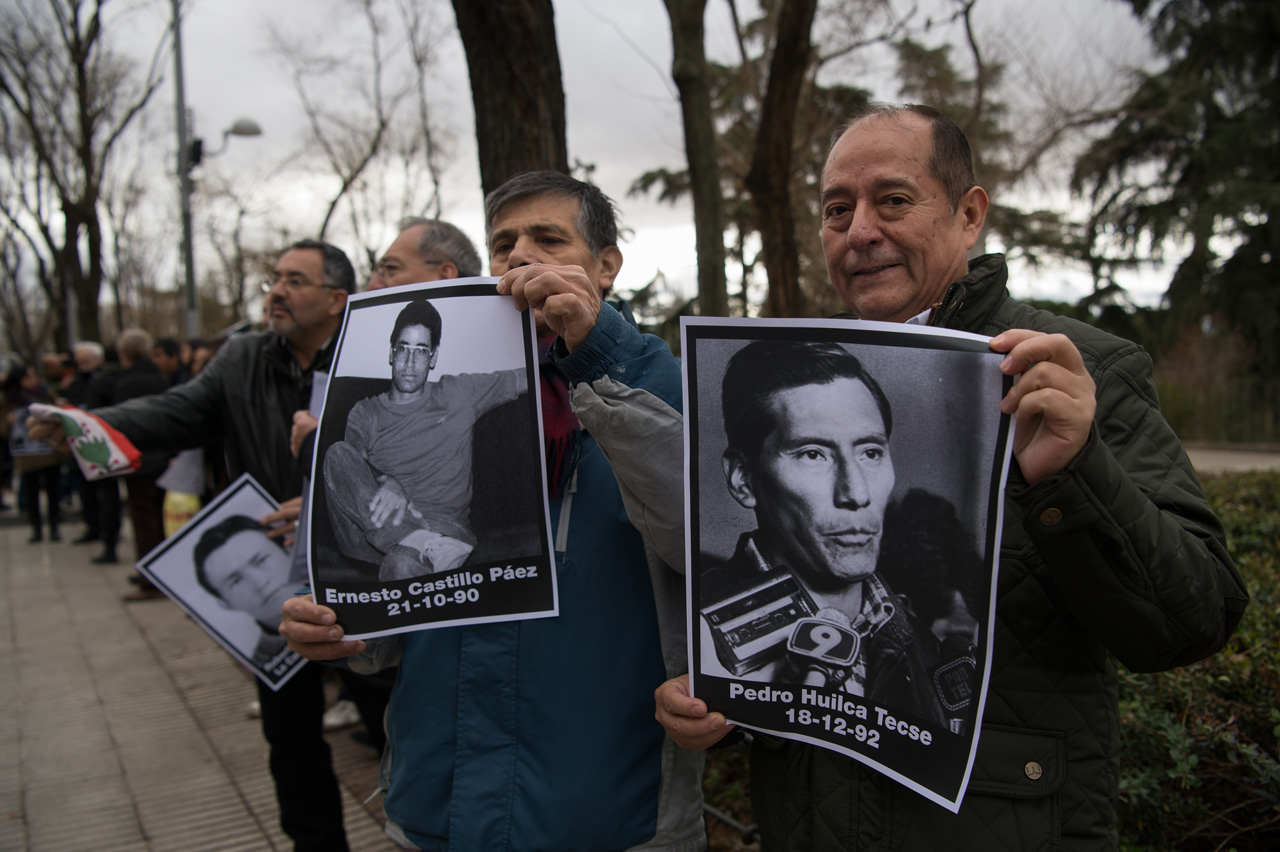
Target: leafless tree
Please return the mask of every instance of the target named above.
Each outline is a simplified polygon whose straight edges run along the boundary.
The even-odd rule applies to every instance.
[[[99,337],[98,299],[104,280],[105,232],[103,226],[102,196],[112,165],[112,151],[160,85],[163,42],[158,44],[149,66],[141,71],[109,48],[101,13],[108,0],[12,0],[0,14],[0,114],[4,117],[6,146],[23,147],[18,163],[9,163],[7,179],[19,184],[20,211],[6,211],[11,224],[31,236],[31,245],[53,269],[46,288],[55,316],[60,318],[68,301],[82,337]],[[74,330],[61,326],[56,336],[59,348],[65,347]],[[128,18],[116,17],[115,27]]]
[[[430,109],[429,74],[443,25],[430,16],[428,5],[411,0],[347,0],[339,6],[349,17],[340,46],[312,34],[287,33],[274,26],[271,41],[288,66],[308,124],[308,151],[316,155],[338,184],[330,194],[316,234],[327,239],[339,221],[345,222],[360,249],[361,259],[370,264],[387,227],[409,213],[438,216],[442,209],[440,179],[448,152]],[[332,32],[334,20],[325,23]]]

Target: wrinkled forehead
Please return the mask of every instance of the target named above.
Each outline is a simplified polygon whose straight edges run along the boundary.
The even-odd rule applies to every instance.
[[[888,112],[869,115],[858,120],[848,127],[832,145],[824,166],[821,186],[825,189],[829,172],[835,164],[846,167],[873,162],[893,162],[897,160],[914,160],[928,155],[932,145],[932,125],[924,117],[908,112]]]
[[[311,248],[294,248],[283,253],[278,260],[274,268],[275,272],[282,274],[286,274],[290,272],[300,272],[309,277],[320,281],[323,270],[324,255],[319,249]]]
[[[525,195],[510,199],[493,212],[493,233],[514,225],[524,226],[541,224],[568,227],[579,233],[578,222],[581,206],[580,200],[573,195],[554,192],[546,192]]]

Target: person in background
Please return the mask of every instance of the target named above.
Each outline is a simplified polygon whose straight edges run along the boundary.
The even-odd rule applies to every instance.
[[[151,360],[166,378],[171,386],[175,386],[189,380],[192,374],[181,358],[182,348],[179,342],[173,338],[165,337],[155,340],[151,353]]]
[[[301,240],[282,252],[263,291],[267,331],[232,336],[194,380],[162,392],[93,411],[141,450],[175,451],[206,445],[212,438],[222,438],[230,476],[249,473],[282,507],[259,520],[273,538],[293,535],[301,499],[303,467],[288,449],[293,412],[308,403],[314,371],[328,369],[348,296],[355,288],[355,273],[345,254],[335,246],[315,240]],[[347,852],[341,797],[321,723],[324,706],[321,666],[305,666],[277,692],[258,682],[262,730],[270,748],[269,763],[275,785],[281,826],[299,852]],[[49,439],[60,439],[58,428],[48,426]]]
[[[19,365],[12,368],[4,380],[3,389],[5,408],[3,419],[16,471],[19,475],[19,501],[24,500],[32,529],[29,543],[38,543],[44,540],[44,522],[47,517],[50,541],[61,541],[59,526],[61,518],[60,489],[60,470],[69,455],[30,435],[27,430],[28,407],[34,403],[54,404],[55,400],[34,369],[26,365]],[[41,512],[41,491],[46,497],[46,515]]]

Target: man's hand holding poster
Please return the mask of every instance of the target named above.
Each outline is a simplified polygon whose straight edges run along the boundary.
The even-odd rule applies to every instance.
[[[989,671],[1003,490],[1010,454],[1010,420],[998,410],[1007,383],[984,337],[903,325],[863,322],[683,320],[685,388],[691,692],[734,724],[839,751],[875,768],[953,811],[958,809],[973,762]]]
[[[308,558],[315,602],[333,609],[349,640],[442,626],[551,616],[559,612],[546,497],[535,338],[531,318],[514,310],[510,298],[494,293],[494,279],[473,279],[403,287],[360,294],[349,301],[320,418],[312,463]]]

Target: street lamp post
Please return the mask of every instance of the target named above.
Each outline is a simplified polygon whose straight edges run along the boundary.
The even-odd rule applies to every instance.
[[[182,233],[182,257],[184,272],[185,316],[185,334],[188,341],[200,336],[200,320],[196,289],[191,205],[192,189],[191,170],[204,157],[203,140],[190,137],[189,117],[186,107],[180,17],[180,0],[172,0],[178,146],[178,173],[179,177]],[[243,118],[237,120],[230,128],[224,131],[222,144],[217,151],[208,153],[209,157],[220,152],[226,147],[229,135],[256,136],[262,132],[256,122]]]

